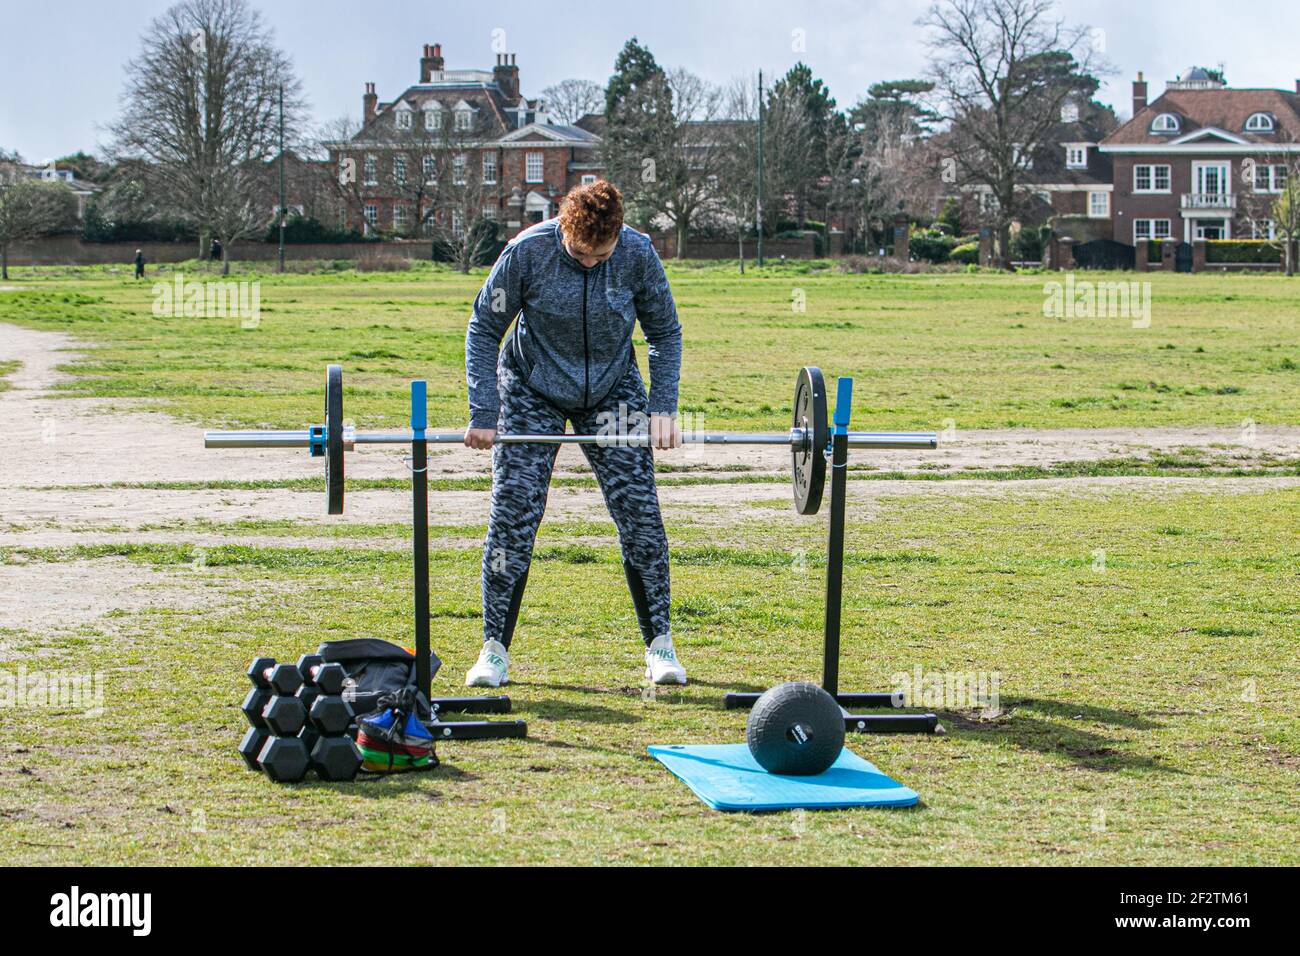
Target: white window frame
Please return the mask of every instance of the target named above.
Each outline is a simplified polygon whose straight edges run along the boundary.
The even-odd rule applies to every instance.
[[[378,185],[378,158],[373,154],[368,154],[364,156],[363,165],[363,185],[372,186]]]
[[[466,181],[467,157],[466,153],[458,153],[453,158],[453,185],[465,185]]]
[[[490,151],[482,153],[482,183],[485,185],[495,185],[498,181],[498,168],[497,157],[495,153]]]
[[[460,209],[453,209],[451,213],[451,225],[452,235],[458,240],[464,237],[465,231],[464,218]]]
[[[1086,168],[1088,164],[1088,149],[1086,145],[1070,145],[1066,147],[1066,167],[1071,169]]]
[[[1181,127],[1181,122],[1178,116],[1172,113],[1163,113],[1156,116],[1153,120],[1150,128],[1152,132],[1163,133],[1178,133]]]
[[[1250,115],[1247,120],[1244,129],[1248,132],[1273,132],[1275,129],[1275,123],[1273,119],[1269,114],[1261,112],[1257,112]],[[1256,123],[1257,120],[1262,122]]]
[[[1251,234],[1253,239],[1258,240],[1273,240],[1277,238],[1276,231],[1276,224],[1273,219],[1259,221],[1251,220]],[[1262,231],[1260,227],[1265,227]]]
[[[424,128],[429,131],[437,131],[442,129],[443,123],[443,109],[436,107],[434,108],[426,108],[424,111]]]
[[[398,185],[405,185],[407,176],[406,159],[404,156],[398,155],[393,157],[393,182]]]
[[[363,219],[367,226],[372,228],[377,226],[378,218],[378,205],[375,203],[366,203],[363,207]]]
[[[1233,191],[1233,165],[1231,160],[1209,160],[1207,161],[1193,161],[1192,166],[1192,193],[1199,195],[1231,195]],[[1217,192],[1209,193],[1203,189],[1203,174],[1206,169],[1216,169],[1219,173],[1219,183],[1220,187]]]
[[[541,152],[527,152],[525,156],[525,183],[544,183],[545,161],[545,154]]]
[[[1171,166],[1167,164],[1136,164],[1133,168],[1133,175],[1134,179],[1133,190],[1134,194],[1171,194],[1172,174]],[[1164,188],[1157,188],[1157,170],[1163,170],[1165,183]],[[1149,187],[1143,188],[1140,184],[1141,170],[1146,170]]]
[[[411,110],[399,110],[395,112],[395,125],[398,130],[410,130],[412,126]]]
[[[481,211],[481,214],[484,219],[495,222],[498,221],[499,213],[497,206],[493,205],[484,205]]]
[[[583,174],[580,178],[580,185],[589,185],[594,184],[597,180],[597,176],[594,174]]]
[[[400,233],[404,233],[408,223],[408,209],[406,205],[402,203],[396,203],[393,207],[393,226],[394,230]]]
[[[1109,218],[1110,214],[1110,192],[1102,190],[1093,190],[1088,192],[1087,196],[1088,208],[1088,216],[1091,218]],[[1096,202],[1100,197],[1101,203],[1101,208],[1097,209]]]
[[[424,178],[424,183],[432,185],[436,185],[437,181],[437,168],[436,157],[432,155],[425,155],[422,160],[422,170]]]
[[[459,131],[470,131],[473,127],[473,119],[474,111],[471,109],[462,109],[455,112],[454,130]]]
[[[1162,240],[1171,236],[1171,219],[1158,219],[1144,218],[1133,220],[1134,240],[1134,246],[1140,241],[1155,239]],[[1163,235],[1157,235],[1157,224],[1163,224]],[[1142,235],[1141,228],[1146,225],[1146,234]]]
[[[1277,194],[1284,191],[1287,175],[1287,166],[1262,163],[1257,163],[1255,167],[1255,178],[1252,187],[1255,193],[1270,193]],[[1261,174],[1263,174],[1264,182],[1261,186]]]

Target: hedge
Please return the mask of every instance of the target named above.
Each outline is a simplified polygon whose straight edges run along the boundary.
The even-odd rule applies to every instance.
[[[1258,240],[1209,240],[1206,244],[1206,263],[1237,263],[1258,264],[1271,263],[1280,264],[1282,260],[1282,250],[1266,241]]]

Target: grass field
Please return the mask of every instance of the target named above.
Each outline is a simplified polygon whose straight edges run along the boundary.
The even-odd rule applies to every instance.
[[[671,520],[675,639],[692,677],[689,687],[647,694],[634,622],[612,533],[603,520],[545,521],[511,666],[516,712],[529,721],[529,739],[444,746],[440,770],[408,778],[280,787],[246,771],[236,754],[246,661],[259,654],[291,658],[327,639],[371,635],[406,642],[410,604],[409,533],[403,524],[332,523],[319,516],[321,483],[311,480],[209,482],[204,479],[120,483],[157,496],[156,522],[117,528],[110,513],[90,515],[56,546],[0,515],[0,583],[67,576],[152,580],[191,598],[111,611],[89,626],[0,628],[0,667],[105,674],[104,712],[0,709],[7,742],[0,762],[0,863],[615,863],[1298,864],[1300,734],[1295,719],[1300,623],[1300,450],[1243,470],[1230,449],[1198,448],[1161,463],[1139,460],[966,473],[956,481],[855,481],[845,580],[844,689],[890,689],[902,672],[997,674],[1001,711],[939,706],[946,737],[853,737],[850,746],[923,796],[913,810],[730,815],[711,812],[644,752],[647,744],[741,740],[745,715],[721,710],[722,694],[818,674],[825,518],[757,517],[788,506],[788,490],[765,474],[664,472],[665,489],[687,496],[727,481],[760,489],[753,514],[734,506]],[[857,377],[855,426],[889,428],[1135,428],[1300,422],[1296,291],[1277,277],[1152,276],[1152,324],[1043,318],[1043,275],[847,276],[789,267],[738,278],[717,268],[670,268],[688,342],[682,402],[717,428],[784,428],[793,372],[802,363]],[[407,378],[429,378],[434,420],[457,428],[465,416],[461,356],[466,303],[481,280],[426,268],[412,273],[233,277],[262,281],[262,322],[154,317],[149,287],[103,270],[16,270],[13,292],[0,294],[0,321],[66,333],[99,346],[61,395],[155,402],[193,425],[300,426],[319,416],[321,365],[344,362],[352,417],[365,426],[401,425]],[[452,695],[477,650],[480,521],[433,528],[434,645],[447,663],[434,689]],[[218,521],[174,517],[167,502],[198,490],[213,496],[287,496],[304,518]],[[90,476],[48,490],[73,517]],[[436,491],[487,492],[482,476],[446,478]],[[358,486],[401,496],[401,473]],[[566,493],[595,499],[589,478],[568,475]],[[944,478],[866,470],[859,478]],[[807,312],[791,311],[793,289],[806,294]]]
[[[773,267],[740,278],[720,268],[670,268],[686,339],[681,408],[703,415],[706,428],[784,428],[794,375],[800,365],[819,365],[829,374],[855,376],[855,421],[864,429],[939,428],[947,418],[958,428],[1148,426],[1294,422],[1300,419],[1300,357],[1297,294],[1292,285],[1266,277],[1151,275],[1151,324],[1137,329],[1129,318],[1071,319],[1044,318],[1044,285],[1056,275],[847,276]],[[463,343],[469,303],[484,275],[462,276],[427,265],[411,272],[282,276],[246,272],[231,278],[261,283],[261,319],[256,329],[245,329],[237,319],[153,315],[153,285],[102,270],[47,271],[0,299],[0,318],[91,338],[105,347],[83,366],[75,394],[157,399],[177,414],[219,425],[285,427],[302,425],[303,409],[319,406],[324,364],[335,360],[345,366],[350,415],[363,425],[395,425],[405,420],[405,381],[428,378],[432,422],[459,427],[464,420]],[[191,279],[212,278],[208,273],[181,269]],[[170,285],[174,272],[153,277]]]

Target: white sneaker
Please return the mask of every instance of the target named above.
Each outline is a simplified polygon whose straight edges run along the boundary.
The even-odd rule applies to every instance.
[[[678,659],[670,635],[661,635],[654,640],[645,652],[646,666],[646,678],[657,685],[674,684],[686,685],[687,681],[685,669]]]
[[[498,687],[508,683],[508,650],[498,641],[489,641],[484,644],[477,662],[467,673],[465,683],[466,687]]]

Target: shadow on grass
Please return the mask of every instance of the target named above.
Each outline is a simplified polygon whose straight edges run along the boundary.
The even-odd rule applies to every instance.
[[[1179,774],[1184,772],[1162,764],[1155,758],[1123,752],[1123,743],[1106,736],[1071,725],[1071,721],[1083,721],[1139,730],[1157,730],[1164,725],[1141,716],[1105,707],[1052,700],[1025,698],[1004,701],[1005,715],[994,719],[978,719],[952,712],[941,712],[941,722],[950,735],[986,743],[1005,744],[1049,755],[1063,755],[1083,769],[1101,772],[1128,770],[1150,770]],[[1044,716],[1029,716],[1030,711]]]

